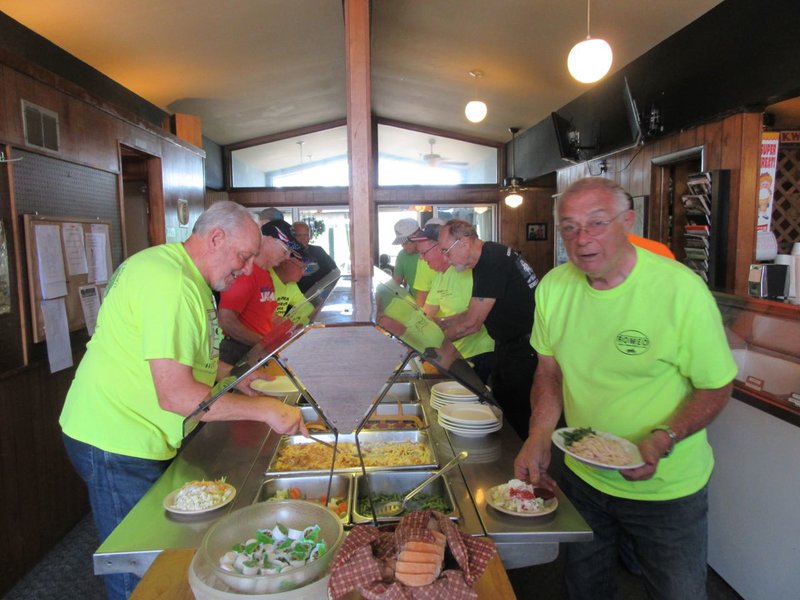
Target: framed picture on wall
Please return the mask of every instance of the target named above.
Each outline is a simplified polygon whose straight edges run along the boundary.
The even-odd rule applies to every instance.
[[[646,237],[648,222],[648,214],[649,196],[645,195],[641,196],[632,196],[633,208],[636,214],[636,219],[632,228],[631,232],[636,235],[642,237]]]
[[[547,223],[542,222],[540,223],[527,223],[526,228],[526,241],[545,241],[548,239],[547,230]]]

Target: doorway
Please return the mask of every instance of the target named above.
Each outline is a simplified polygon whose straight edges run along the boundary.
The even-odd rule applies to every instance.
[[[120,144],[121,183],[120,188],[123,254],[126,258],[139,251],[151,246],[161,244],[166,241],[165,229],[163,193],[161,173],[161,159],[157,157]]]

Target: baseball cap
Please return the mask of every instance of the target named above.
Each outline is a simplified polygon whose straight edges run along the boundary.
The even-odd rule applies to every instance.
[[[398,221],[394,226],[396,237],[392,243],[395,245],[400,245],[409,240],[409,236],[419,230],[419,226],[416,219],[406,218]]]
[[[289,249],[292,256],[301,260],[305,260],[305,254],[303,246],[297,241],[292,232],[291,227],[287,222],[281,219],[277,219],[265,224],[261,226],[262,235],[275,238],[286,244]]]
[[[268,207],[259,212],[258,216],[260,220],[266,223],[276,220],[284,220],[283,212],[278,209],[274,207]]]
[[[420,229],[408,236],[409,241],[426,241],[424,240],[438,241],[439,232],[444,223],[441,219],[433,218],[428,220],[422,229]]]

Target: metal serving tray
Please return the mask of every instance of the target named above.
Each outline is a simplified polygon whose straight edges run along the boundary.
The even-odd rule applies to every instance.
[[[364,429],[370,430],[407,430],[428,429],[429,423],[420,403],[404,403],[399,406],[395,404],[379,404]],[[313,423],[315,431],[329,431],[314,407],[303,405],[300,409],[304,420],[306,424]],[[423,425],[419,428],[411,421],[403,421],[402,417],[414,417]],[[389,424],[394,424],[397,426],[381,426],[380,423]],[[381,420],[380,417],[389,417],[394,420]],[[400,412],[402,407],[402,416]]]
[[[368,473],[369,483],[373,495],[393,493],[404,494],[410,491],[432,474],[432,470],[424,471],[388,472],[376,472]],[[439,477],[423,489],[422,493],[442,496],[451,505],[451,511],[444,514],[452,519],[458,519],[460,515],[448,483],[445,477]],[[362,514],[358,512],[359,500],[367,498],[368,491],[362,475],[356,475],[351,506],[351,520],[355,524],[373,521],[370,513]],[[392,522],[400,520],[403,514],[393,517],[378,517],[379,522]]]
[[[341,517],[344,524],[349,522],[352,502],[353,476],[343,474],[336,474],[331,477],[326,475],[288,477],[271,477],[266,479],[259,488],[254,503],[267,501],[280,491],[298,487],[308,501],[317,501],[327,494],[329,479],[331,479],[331,497],[340,497],[344,498],[348,508],[347,512]]]
[[[383,466],[365,467],[368,472],[385,470],[398,471],[431,468],[437,468],[438,462],[434,449],[427,432],[419,430],[411,430],[409,431],[362,431],[359,435],[359,441],[362,446],[379,442],[414,442],[423,443],[432,457],[432,462],[427,464],[396,466]],[[288,446],[300,444],[318,444],[315,440],[298,435],[293,436],[283,436],[278,444],[267,469],[265,475],[317,475],[329,473],[329,468],[300,471],[283,471],[273,468],[282,449]],[[321,433],[314,436],[320,440],[333,444],[335,439],[334,433]],[[355,443],[355,434],[340,434],[338,443]],[[359,466],[338,469],[334,470],[338,473],[345,473],[360,472],[361,468]]]
[[[387,404],[391,403],[396,404],[399,402],[404,404],[409,403],[419,403],[415,388],[412,382],[399,382],[392,384],[380,404]],[[304,396],[299,396],[296,402],[297,406],[310,406],[310,403],[306,400]],[[377,392],[373,399],[377,398]]]

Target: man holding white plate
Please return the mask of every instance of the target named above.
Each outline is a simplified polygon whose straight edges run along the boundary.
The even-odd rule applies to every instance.
[[[695,600],[706,598],[707,486],[715,461],[704,430],[726,404],[737,369],[729,349],[716,303],[702,280],[682,264],[634,247],[626,238],[635,219],[624,190],[606,178],[582,178],[567,189],[558,202],[555,215],[570,261],[550,272],[537,288],[532,343],[540,358],[531,392],[532,415],[527,439],[515,461],[516,478],[553,489],[556,483],[545,473],[550,464],[551,438],[563,410],[567,425],[615,435],[636,443],[643,465],[632,467],[637,462],[603,468],[566,455],[562,488],[595,532],[592,542],[567,545],[567,586],[570,598],[614,598],[618,538],[624,533],[631,537],[650,597]]]

